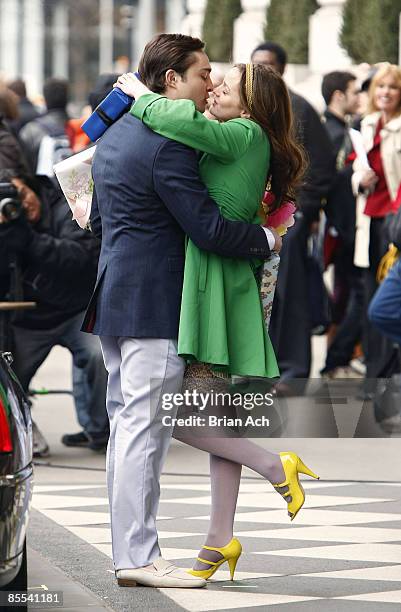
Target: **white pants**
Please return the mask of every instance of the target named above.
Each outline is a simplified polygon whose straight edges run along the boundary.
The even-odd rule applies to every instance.
[[[111,520],[113,558],[115,569],[136,568],[151,564],[160,554],[156,525],[156,521],[160,492],[159,481],[163,464],[169,447],[173,427],[163,425],[161,418],[167,414],[175,415],[176,410],[165,411],[162,406],[163,395],[167,393],[178,393],[181,389],[185,363],[177,354],[177,344],[176,340],[101,336],[100,339],[106,368],[109,374],[106,403],[110,424],[110,435],[106,459],[107,481]]]

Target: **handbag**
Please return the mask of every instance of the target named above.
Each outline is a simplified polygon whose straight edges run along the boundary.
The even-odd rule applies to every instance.
[[[390,244],[389,249],[382,258],[379,263],[376,274],[376,279],[379,284],[385,279],[391,269],[399,259],[400,253],[398,249],[394,244]]]
[[[387,215],[385,222],[385,229],[387,233],[390,244],[388,250],[379,262],[376,277],[377,282],[381,283],[387,275],[390,270],[400,257],[401,245],[401,185],[395,200],[393,204],[398,207],[396,213]]]
[[[92,114],[82,125],[82,129],[93,143],[99,139],[110,126],[129,110],[135,100],[126,94],[120,89],[115,87],[97,107]]]

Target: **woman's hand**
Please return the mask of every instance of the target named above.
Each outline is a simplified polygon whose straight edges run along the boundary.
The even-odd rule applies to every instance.
[[[368,190],[373,191],[375,187],[378,180],[378,176],[376,174],[372,169],[369,169],[364,171],[361,178],[360,183],[359,183],[362,188]]]
[[[136,76],[134,73],[125,73],[118,77],[116,84],[114,83],[113,87],[119,87],[123,92],[137,100],[143,95],[147,94],[152,93]]]

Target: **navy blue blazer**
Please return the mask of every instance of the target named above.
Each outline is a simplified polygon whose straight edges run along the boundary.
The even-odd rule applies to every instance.
[[[194,150],[156,134],[128,113],[108,129],[98,144],[93,163],[94,193],[91,215],[92,230],[102,241],[95,289],[88,307],[82,329],[100,335],[177,339],[184,268],[185,235],[189,236],[198,247],[227,257],[267,259],[271,254],[265,233],[260,226],[225,220],[199,177],[198,158]]]

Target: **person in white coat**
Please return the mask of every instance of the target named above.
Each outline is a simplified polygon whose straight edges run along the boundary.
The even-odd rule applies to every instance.
[[[352,180],[354,192],[357,198],[355,252],[354,257],[354,264],[365,269],[366,310],[377,288],[376,274],[379,262],[387,250],[388,242],[385,219],[395,208],[394,204],[401,181],[401,67],[384,62],[373,78],[369,90],[369,113],[361,122],[361,133],[369,167],[360,155],[355,159]],[[367,378],[371,379],[386,375],[391,359],[391,346],[387,340],[366,321],[366,329],[364,347],[367,369]]]

